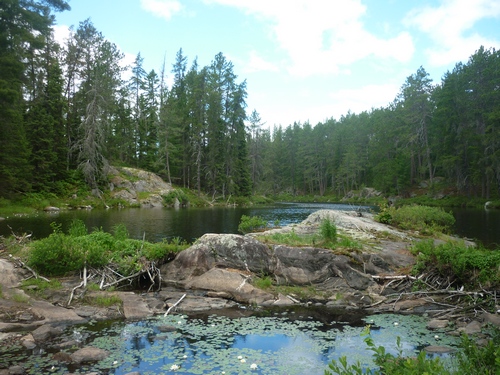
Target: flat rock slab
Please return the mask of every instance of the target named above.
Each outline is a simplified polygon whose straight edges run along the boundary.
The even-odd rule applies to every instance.
[[[137,319],[141,319],[153,316],[153,311],[149,307],[144,299],[139,295],[132,292],[123,292],[119,295],[123,302],[123,312],[126,319],[131,319],[133,320]]]
[[[86,322],[86,319],[82,318],[81,316],[77,315],[75,311],[71,309],[67,309],[59,306],[55,306],[48,302],[41,300],[32,300],[30,303],[33,312],[37,315],[41,316],[45,318],[41,323],[69,323],[73,324],[82,323]]]

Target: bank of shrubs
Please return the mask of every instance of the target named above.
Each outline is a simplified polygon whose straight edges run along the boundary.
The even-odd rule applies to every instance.
[[[404,230],[408,230],[417,231],[425,235],[433,234],[439,232],[446,233],[451,229],[455,222],[454,215],[439,207],[434,207],[415,205],[408,206],[403,206],[398,208],[394,207],[382,207],[380,211],[375,218],[379,222],[397,227]]]
[[[131,239],[125,226],[121,224],[114,227],[112,233],[105,232],[101,229],[95,229],[88,233],[86,226],[81,220],[74,220],[71,225],[67,234],[63,233],[60,226],[53,224],[53,233],[46,238],[32,242],[27,253],[27,264],[39,273],[49,276],[62,276],[77,271],[82,270],[85,266],[99,268],[111,263],[117,265],[120,273],[125,276],[129,275],[141,269],[142,261],[161,261],[166,259],[172,254],[180,251],[188,246],[177,239],[170,242],[165,241],[157,243],[151,243],[146,241]]]
[[[433,240],[426,240],[415,243],[411,249],[417,261],[413,269],[414,274],[419,274],[423,272],[436,272],[451,281],[458,286],[466,286],[470,288],[485,287],[483,288],[494,289],[500,287],[500,251],[487,249],[481,246],[468,246],[463,241],[449,242],[440,244],[436,244]]]

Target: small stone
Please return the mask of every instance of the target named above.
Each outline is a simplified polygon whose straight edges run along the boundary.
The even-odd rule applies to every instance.
[[[78,350],[71,355],[72,361],[76,363],[93,362],[99,361],[104,359],[110,354],[105,350],[93,347],[85,347]]]
[[[22,367],[17,365],[9,368],[9,370],[8,374],[11,375],[21,375],[25,374],[25,369]]]
[[[173,332],[177,330],[177,328],[173,326],[165,325],[163,326],[158,326],[159,331],[162,332]]]
[[[433,330],[436,329],[442,329],[447,327],[449,323],[449,320],[435,319],[431,320],[427,323],[427,329]]]
[[[469,335],[476,334],[481,332],[481,323],[480,323],[477,321],[472,321],[464,328],[464,332]]]
[[[35,330],[32,333],[33,339],[34,337],[35,342],[45,341],[52,337],[62,334],[62,330],[60,328],[56,328],[49,325],[44,325],[39,327]]]
[[[452,347],[438,346],[428,346],[423,349],[428,353],[440,354],[451,353],[455,352],[455,349],[451,348]]]
[[[484,313],[482,316],[485,323],[489,323],[498,327],[500,327],[500,315],[497,315],[488,313]]]

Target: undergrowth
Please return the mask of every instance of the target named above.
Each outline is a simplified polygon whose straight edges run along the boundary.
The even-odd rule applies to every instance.
[[[437,272],[442,276],[454,281],[457,286],[464,285],[471,288],[483,287],[493,289],[500,287],[500,252],[497,250],[490,250],[479,246],[475,247],[471,246],[467,246],[464,242],[450,242],[439,244],[435,244],[433,240],[418,241],[412,246],[411,251],[416,257],[416,263],[413,269],[414,274],[433,271]]]
[[[447,212],[443,209],[439,207],[433,207],[417,205],[403,206],[398,208],[394,207],[381,207],[380,212],[374,217],[378,222],[394,226],[404,230],[408,230],[417,231],[424,235],[430,235],[438,233],[447,233],[455,223],[455,219],[452,213]]]
[[[426,355],[425,351],[421,351],[416,357],[404,357],[399,336],[397,340],[398,355],[394,355],[387,352],[384,346],[376,346],[370,334],[369,326],[363,331],[364,341],[368,349],[373,352],[373,360],[376,368],[367,368],[358,361],[352,364],[348,362],[347,356],[343,356],[337,360],[332,360],[329,365],[329,369],[324,371],[324,375],[360,375],[364,374],[379,375],[418,375],[422,374],[435,375],[495,375],[500,374],[500,330],[497,328],[486,346],[480,348],[475,341],[463,334],[458,353],[452,358],[451,365],[447,365],[438,357],[432,358]]]
[[[28,265],[40,273],[49,276],[60,276],[80,270],[85,266],[99,268],[111,263],[117,264],[121,274],[127,276],[140,269],[142,261],[161,261],[169,257],[171,253],[176,253],[186,248],[187,244],[176,239],[170,242],[165,241],[157,243],[153,243],[129,238],[125,225],[114,226],[113,233],[108,233],[98,228],[89,233],[83,222],[76,220],[71,225],[67,234],[63,233],[59,225],[53,224],[53,233],[46,238],[32,242],[29,246],[26,256]]]

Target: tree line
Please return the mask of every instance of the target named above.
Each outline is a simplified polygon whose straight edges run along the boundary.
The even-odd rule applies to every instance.
[[[0,12],[0,196],[7,197],[30,192],[64,193],[68,183],[81,177],[97,196],[106,185],[109,165],[133,166],[157,173],[169,182],[218,197],[245,196],[252,194],[333,194],[340,196],[363,186],[372,186],[386,194],[405,194],[409,188],[424,181],[430,184],[443,180],[461,193],[485,198],[498,197],[500,190],[500,60],[498,50],[480,47],[465,64],[460,63],[444,75],[440,83],[434,84],[423,67],[406,79],[394,101],[385,107],[356,114],[348,113],[337,120],[332,118],[313,126],[309,123],[267,127],[256,110],[247,113],[245,80],[239,82],[232,63],[220,52],[208,66],[200,67],[196,59],[188,66],[188,60],[181,48],[168,69],[165,60],[159,71],[146,71],[140,52],[131,67],[123,67],[123,53],[87,20],[72,28],[68,39],[62,45],[55,42],[51,27],[55,19],[51,12],[69,10],[68,4],[61,0],[4,0]],[[169,73],[174,81],[167,85]]]

